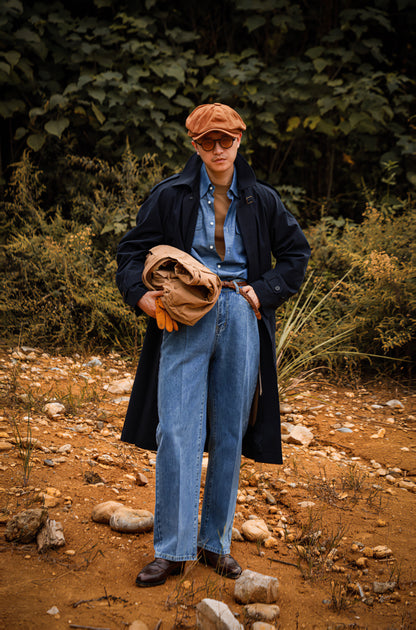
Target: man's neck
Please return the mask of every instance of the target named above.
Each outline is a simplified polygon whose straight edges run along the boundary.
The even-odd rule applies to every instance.
[[[207,173],[210,180],[213,185],[225,186],[230,187],[233,179],[234,169],[233,165],[232,171],[228,170],[220,173],[213,172],[207,167]]]

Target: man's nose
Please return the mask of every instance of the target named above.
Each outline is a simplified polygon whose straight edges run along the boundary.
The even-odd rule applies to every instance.
[[[222,153],[223,150],[220,144],[220,142],[219,140],[215,140],[215,142],[213,152],[216,153]]]

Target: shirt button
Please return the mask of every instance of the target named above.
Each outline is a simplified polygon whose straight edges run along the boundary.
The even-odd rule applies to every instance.
[[[221,268],[221,264],[217,264],[217,268]]]
[[[210,225],[213,226],[214,224],[213,220],[212,222],[211,220]]]
[[[211,201],[208,201],[208,205],[211,205]]]
[[[280,285],[276,285],[274,288],[275,291],[277,292],[281,290],[281,289]]]
[[[214,246],[213,248],[213,245],[210,245],[210,250],[213,250]]]

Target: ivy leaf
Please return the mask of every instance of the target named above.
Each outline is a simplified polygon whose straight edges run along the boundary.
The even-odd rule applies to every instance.
[[[40,150],[44,144],[45,140],[45,135],[41,134],[31,134],[27,139],[27,145],[36,152]]]
[[[91,107],[98,121],[101,125],[105,122],[106,118],[95,104],[93,101],[91,104]]]
[[[60,138],[63,132],[70,124],[68,118],[60,118],[62,119],[52,120],[47,122],[44,127],[49,134],[54,135]]]
[[[17,64],[21,57],[20,53],[16,51],[9,51],[1,54],[3,55],[3,56],[12,67],[13,67]]]
[[[8,63],[0,61],[0,71],[1,71],[7,74],[10,74],[11,67]]]
[[[301,122],[301,121],[300,117],[296,116],[289,118],[288,123],[286,129],[287,132],[290,132],[298,128]]]
[[[313,59],[313,64],[318,73],[321,73],[324,68],[328,65],[328,61],[322,58],[315,58],[317,59]]]
[[[266,21],[267,20],[263,17],[258,15],[253,15],[255,16],[251,16],[245,20],[244,24],[248,30],[250,32],[251,32],[265,25]]]

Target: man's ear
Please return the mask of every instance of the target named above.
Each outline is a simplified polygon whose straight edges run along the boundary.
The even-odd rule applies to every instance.
[[[199,152],[197,144],[196,145],[195,141],[191,140],[193,141],[191,141],[194,148],[197,154],[198,156],[199,154]]]
[[[242,135],[242,133],[241,133],[237,135],[237,148],[239,148],[241,143]]]

